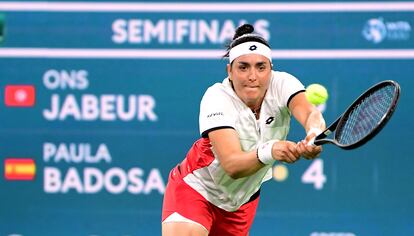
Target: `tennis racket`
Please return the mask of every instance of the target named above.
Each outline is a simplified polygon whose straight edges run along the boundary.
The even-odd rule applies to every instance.
[[[314,144],[319,145],[330,143],[344,149],[354,149],[364,144],[375,136],[385,125],[392,115],[399,99],[400,91],[400,87],[398,83],[394,81],[389,80],[378,83],[367,90],[354,101],[341,116],[324,131],[322,133],[315,137]],[[333,138],[329,140],[328,136],[334,132]]]

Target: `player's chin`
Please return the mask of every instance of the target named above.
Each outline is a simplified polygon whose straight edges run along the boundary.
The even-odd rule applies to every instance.
[[[251,101],[255,101],[260,100],[261,95],[260,91],[256,90],[249,90],[245,92],[245,94],[246,100]]]

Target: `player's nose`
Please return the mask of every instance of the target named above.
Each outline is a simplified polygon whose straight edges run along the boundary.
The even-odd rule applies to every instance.
[[[248,76],[249,81],[256,81],[257,79],[257,75],[255,71],[256,70],[251,70]]]

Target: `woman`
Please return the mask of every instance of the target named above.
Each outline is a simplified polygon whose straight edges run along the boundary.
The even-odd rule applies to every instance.
[[[230,59],[227,68],[228,76],[222,83],[218,83],[208,88],[201,101],[199,118],[201,138],[194,143],[184,160],[171,171],[164,198],[162,218],[162,232],[163,236],[206,235],[247,235],[254,218],[259,198],[261,184],[272,177],[272,163],[277,162],[293,163],[302,156],[308,159],[316,158],[322,150],[320,146],[306,144],[325,128],[325,122],[320,112],[305,99],[304,86],[294,77],[288,73],[272,71],[271,50],[267,41],[253,32],[253,26],[246,24],[238,28],[225,56]],[[289,128],[291,113],[305,129],[307,133],[306,139],[298,143],[286,140]]]

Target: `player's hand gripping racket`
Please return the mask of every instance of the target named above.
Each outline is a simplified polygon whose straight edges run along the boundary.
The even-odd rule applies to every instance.
[[[339,147],[345,149],[354,149],[364,144],[376,135],[385,125],[392,115],[396,107],[400,93],[400,85],[394,81],[388,80],[379,83],[370,88],[357,98],[340,117],[325,130],[322,133],[315,137],[314,144],[317,145],[322,145],[328,143],[334,144]],[[334,132],[333,140],[326,137]]]

